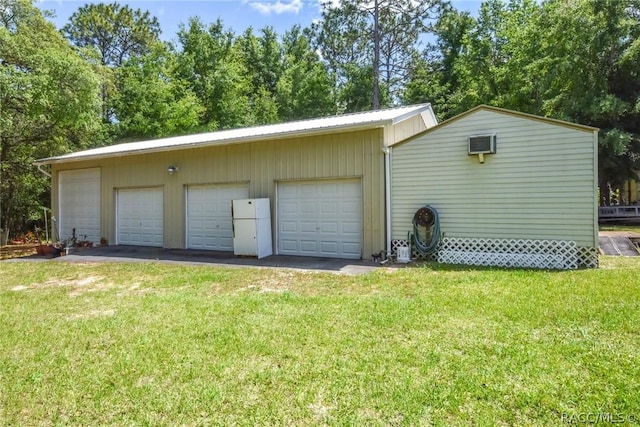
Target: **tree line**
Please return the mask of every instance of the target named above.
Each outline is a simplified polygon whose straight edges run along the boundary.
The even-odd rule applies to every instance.
[[[60,31],[31,0],[0,0],[0,228],[23,232],[49,202],[48,179],[33,167],[34,159],[120,142],[272,123],[430,101],[441,121],[482,103],[599,127],[599,180],[603,203],[609,203],[610,188],[619,188],[626,179],[638,177],[640,157],[640,0],[510,0],[486,0],[475,16],[441,0],[345,0],[324,4],[321,19],[306,29],[296,25],[281,35],[268,26],[258,30],[250,28],[238,35],[221,20],[205,24],[196,16],[181,24],[174,42],[162,42],[160,24],[149,12],[114,3],[89,4],[79,7]]]

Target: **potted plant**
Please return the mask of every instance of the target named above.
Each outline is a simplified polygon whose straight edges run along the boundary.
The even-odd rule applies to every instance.
[[[36,251],[38,255],[47,255],[60,256],[60,250],[56,247],[48,242],[43,242],[40,233],[42,230],[36,226],[34,230],[35,230],[35,240],[37,244],[36,247]]]

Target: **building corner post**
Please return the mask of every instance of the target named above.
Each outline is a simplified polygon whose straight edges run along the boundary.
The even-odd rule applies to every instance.
[[[382,150],[384,154],[385,166],[385,213],[386,235],[386,247],[385,249],[387,257],[391,255],[391,183],[391,169],[390,171],[391,163],[391,148],[387,146],[383,146]]]

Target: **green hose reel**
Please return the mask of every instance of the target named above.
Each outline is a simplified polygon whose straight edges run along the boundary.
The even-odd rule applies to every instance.
[[[435,251],[439,244],[441,235],[440,232],[439,218],[437,210],[429,205],[425,205],[416,211],[412,220],[413,226],[413,234],[410,233],[409,240],[414,248],[421,254],[427,255]]]

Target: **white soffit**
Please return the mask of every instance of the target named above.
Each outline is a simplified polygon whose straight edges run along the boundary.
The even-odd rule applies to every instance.
[[[334,130],[344,130],[364,128],[371,128],[391,124],[395,124],[418,114],[427,114],[435,119],[430,104],[416,105],[369,112],[349,114],[300,121],[220,131],[127,143],[112,145],[38,160],[35,164],[48,164],[99,158],[114,157],[126,155],[214,145],[221,145],[262,140],[276,137],[299,136],[327,133]]]

